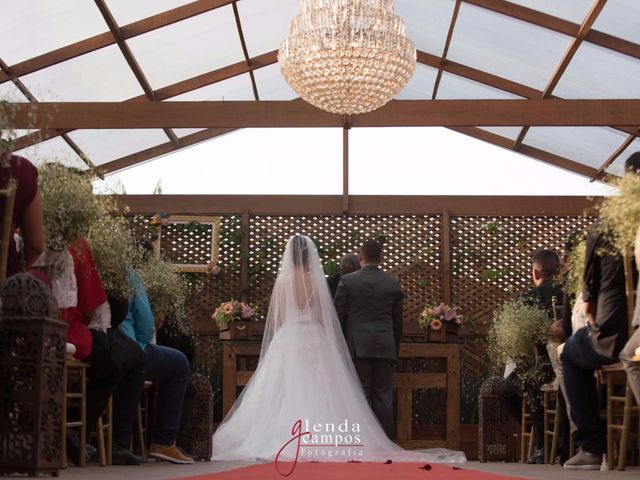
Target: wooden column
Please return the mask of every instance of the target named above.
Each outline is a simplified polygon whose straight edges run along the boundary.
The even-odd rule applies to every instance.
[[[250,232],[249,230],[250,226],[248,210],[244,209],[242,213],[241,218],[241,236],[242,240],[240,260],[241,263],[240,268],[240,277],[241,286],[240,290],[241,302],[248,302],[249,278],[249,244]]]
[[[347,214],[349,211],[349,134],[350,124],[345,119],[345,124],[343,128],[343,192],[342,205],[343,213]],[[348,119],[348,116],[344,117]]]
[[[448,209],[443,209],[442,213],[441,228],[441,268],[442,300],[446,305],[451,305],[452,301],[451,256],[450,233],[450,218]]]

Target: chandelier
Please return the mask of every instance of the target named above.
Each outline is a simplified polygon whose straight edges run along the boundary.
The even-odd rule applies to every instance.
[[[413,42],[406,37],[404,21],[394,12],[393,0],[301,0],[299,13],[291,22],[288,38],[282,43],[278,55],[281,70],[287,82],[299,96],[309,103],[329,112],[341,114],[359,114],[374,110],[384,105],[400,92],[415,72],[416,50]]]

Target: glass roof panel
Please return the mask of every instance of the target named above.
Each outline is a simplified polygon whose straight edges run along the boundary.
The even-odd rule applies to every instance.
[[[15,103],[25,103],[29,101],[12,82],[10,81],[0,84],[0,101],[3,101]],[[3,129],[1,132],[1,138],[6,139],[10,138],[14,139],[27,134],[35,130],[20,130],[22,129],[15,130]]]
[[[570,42],[570,37],[489,11],[463,3],[460,10],[448,56],[450,60],[483,70],[541,90],[546,86]]]
[[[225,6],[180,22],[147,33],[133,38],[127,42],[151,86],[155,89],[244,60],[243,54],[231,6]]]
[[[490,127],[478,127],[481,129],[509,139],[515,141],[518,137],[522,128],[523,127],[517,127],[509,126],[511,127],[497,126]]]
[[[171,98],[166,101],[217,101],[228,100],[232,101],[249,100],[254,100],[253,90],[249,74],[243,74],[238,76],[227,79]]]
[[[640,98],[640,61],[631,57],[585,42],[580,47],[561,78],[553,93],[563,98],[584,99],[582,98],[609,98],[613,99],[622,98]]]
[[[254,71],[254,75],[260,100],[289,100],[299,97],[296,93],[287,83],[281,73],[279,64],[273,64]]]
[[[143,94],[142,90],[117,46],[113,45],[30,74],[21,78],[24,84],[39,101],[122,101]]]
[[[204,128],[188,128],[178,129],[174,128],[173,131],[179,138],[183,138],[184,137],[200,131],[205,130]]]
[[[557,17],[562,18],[575,23],[581,24],[588,12],[594,0],[510,0],[510,2],[524,6]]]
[[[396,0],[395,5],[396,13],[402,17],[406,24],[408,37],[415,43],[417,49],[439,56],[442,55],[455,4],[455,0],[435,0],[425,1],[403,0]]]
[[[299,0],[272,0],[268,2],[261,0],[243,0],[237,3],[244,36],[249,56],[252,57],[278,49],[280,45],[288,34],[290,22],[298,12]]]
[[[39,166],[46,163],[57,162],[67,166],[83,170],[87,170],[88,166],[71,148],[60,136],[41,143],[13,152],[30,160],[34,165]]]
[[[633,153],[640,151],[640,138],[636,138],[625,150],[606,170],[607,173],[613,174],[621,177],[624,173],[624,164],[629,156]]]
[[[161,129],[138,129],[122,130],[118,129],[106,130],[78,130],[68,134],[93,162],[97,166],[133,153],[141,151],[154,146],[168,142],[168,138]]]
[[[628,136],[627,134],[607,127],[532,127],[527,134],[523,143],[578,162],[598,169],[609,157],[613,151],[621,145]]]
[[[142,1],[120,0],[106,0],[107,5],[112,14],[119,26],[123,26],[128,24],[175,8],[185,4],[192,3],[193,0],[164,0]]]
[[[516,99],[523,98],[516,95],[466,78],[446,72],[443,72],[437,95],[437,99]]]
[[[608,0],[604,8],[593,25],[593,29],[607,33],[630,41],[636,43],[640,43],[640,2],[637,0]]]
[[[395,98],[407,100],[410,99],[431,99],[434,85],[438,70],[434,68],[420,64],[416,64],[416,69],[413,76],[405,87]]]
[[[10,66],[14,64],[33,57],[101,33],[109,30],[94,2],[73,0],[57,0],[53,1],[37,0],[2,1],[2,27],[0,31],[0,58]]]

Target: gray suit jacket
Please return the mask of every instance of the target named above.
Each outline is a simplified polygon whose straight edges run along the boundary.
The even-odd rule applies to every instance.
[[[397,280],[383,272],[380,268],[373,266],[365,266],[360,270],[342,277],[335,296],[335,305],[345,338],[352,358],[364,358],[397,359],[402,334],[403,322],[403,299],[404,295]]]

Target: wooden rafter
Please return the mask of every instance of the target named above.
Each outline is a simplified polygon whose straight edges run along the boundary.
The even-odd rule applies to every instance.
[[[524,144],[522,144],[518,153],[572,172],[591,177],[596,173],[596,169],[555,154]],[[463,134],[509,150],[512,149],[513,140],[479,128],[473,127],[448,127],[452,130]]]
[[[136,153],[125,156],[106,163],[98,167],[100,171],[106,174],[131,167],[193,145],[236,131],[238,129],[211,128],[188,135],[181,138],[179,147],[170,142],[155,146]]]
[[[569,36],[576,37],[580,29],[580,25],[539,11],[503,0],[462,0],[466,3],[480,7],[489,10]],[[640,59],[640,44],[634,43],[612,35],[597,31],[591,30],[587,35],[585,40],[596,45],[627,55]]]
[[[156,101],[155,94],[141,68],[122,35],[121,30],[112,14],[106,4],[104,0],[94,0],[97,7],[101,13],[130,69],[134,75],[149,101]],[[164,133],[174,145],[179,146],[179,140],[173,131],[169,128],[163,128]]]
[[[609,157],[597,170],[594,175],[591,176],[593,181],[600,179],[605,173],[607,168],[632,144],[634,140],[640,136],[640,128],[639,126],[635,133],[630,135],[625,140]]]
[[[249,73],[254,95],[254,99],[257,101],[260,100],[259,96],[256,82],[254,74],[252,69],[250,69],[251,65],[251,61],[246,44],[237,5],[237,2],[234,1],[232,5],[237,30],[243,53],[247,67],[249,67]]]
[[[10,67],[0,58],[0,72],[7,74],[12,76],[12,82],[21,93],[28,99],[31,104],[38,104],[38,100],[23,83],[20,79],[13,76]],[[90,169],[94,169],[95,166],[88,156],[80,148],[65,132],[59,132],[65,142],[87,165]]]
[[[436,99],[443,72],[442,66],[446,61],[448,53],[459,12],[461,4],[461,0],[456,0],[449,28],[445,42],[442,55],[440,60],[440,64],[438,68],[438,72],[435,80],[432,95],[432,99]]]
[[[562,77],[568,66],[599,15],[606,4],[606,0],[595,0],[592,6],[575,37],[573,38],[543,92],[541,98],[550,98],[553,91]],[[521,130],[513,145],[513,150],[518,150],[530,128],[531,127],[525,126]]]
[[[445,71],[462,77],[524,98],[531,99],[541,98],[543,92],[523,84],[471,67],[448,60],[447,62],[441,65],[440,57],[424,52],[418,50],[417,57],[417,62],[436,68],[440,67]],[[610,127],[629,134],[634,134],[635,127],[621,126],[612,126]],[[559,98],[552,95],[550,98]]]
[[[240,75],[250,72],[256,69],[271,65],[277,62],[277,51],[272,51],[252,58],[249,65],[244,61],[193,77],[153,91],[156,100],[166,100],[185,93]],[[45,140],[53,138],[60,134],[58,130],[48,129],[26,135],[17,139],[14,143],[16,149],[22,149]],[[147,101],[147,97],[143,94],[126,100],[126,102],[143,102]],[[66,129],[66,134],[74,129]]]
[[[113,102],[91,103],[74,102],[27,104],[9,104],[14,128],[78,128],[101,129],[143,128],[171,128],[318,127],[342,127],[343,117],[322,111],[302,101],[246,101],[224,102]],[[393,100],[378,110],[352,118],[353,127],[434,126],[597,126],[614,124],[636,126],[640,124],[640,99],[610,100],[573,100],[534,99],[530,100]]]
[[[110,32],[105,32],[24,61],[11,66],[11,75],[0,71],[0,83],[4,83],[10,79],[29,74],[94,51],[115,44],[116,40]],[[170,25],[230,4],[236,0],[198,0],[193,2],[129,24],[120,28],[121,33],[124,40]]]
[[[414,196],[408,195],[394,196],[356,195],[351,197],[349,214],[356,215],[386,214],[421,215],[440,215],[445,208],[451,216],[472,215],[490,216],[494,215],[515,216],[539,215],[552,216],[580,216],[594,208],[600,199],[574,196],[445,196]],[[164,211],[170,214],[238,214],[245,210],[254,215],[342,215],[342,195],[186,195],[119,195],[115,198],[121,206],[127,206],[130,214],[148,214],[152,212]]]

